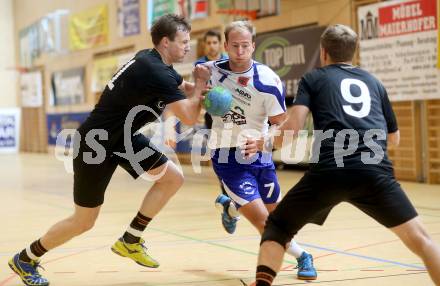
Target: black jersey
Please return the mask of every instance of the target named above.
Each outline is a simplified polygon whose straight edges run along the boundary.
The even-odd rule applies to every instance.
[[[356,169],[363,169],[367,168],[379,171],[392,172],[392,166],[387,156],[387,146],[386,135],[398,130],[396,119],[385,89],[379,80],[367,72],[357,67],[344,64],[335,64],[316,69],[304,75],[299,84],[297,96],[293,105],[306,105],[312,113],[314,124],[315,139],[313,148],[312,169],[319,170],[339,168]]]
[[[88,118],[78,129],[83,138],[90,129],[105,129],[108,133],[108,138],[107,142],[101,142],[106,146],[113,146],[121,140],[124,132],[124,125],[130,111],[137,107],[145,106],[149,109],[137,112],[132,123],[131,132],[132,134],[146,124],[157,120],[160,115],[167,104],[186,98],[183,93],[179,90],[178,86],[182,84],[183,79],[171,66],[165,65],[156,49],[149,49],[140,51],[120,69],[115,74],[110,81],[103,92],[101,98]]]

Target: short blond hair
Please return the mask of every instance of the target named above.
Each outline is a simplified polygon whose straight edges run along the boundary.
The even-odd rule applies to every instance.
[[[232,22],[226,26],[224,34],[225,36],[225,40],[227,43],[229,33],[234,30],[241,30],[248,31],[252,36],[252,42],[255,42],[256,30],[255,28],[250,21],[235,21],[233,22]]]

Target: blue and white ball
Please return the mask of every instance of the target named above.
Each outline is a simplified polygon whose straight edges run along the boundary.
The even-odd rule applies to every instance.
[[[227,89],[220,86],[216,86],[209,91],[206,95],[204,101],[204,106],[207,112],[213,116],[224,116],[230,109],[232,104],[233,98],[231,92]]]

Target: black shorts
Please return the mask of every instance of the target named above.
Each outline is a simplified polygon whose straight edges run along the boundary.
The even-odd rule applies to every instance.
[[[86,163],[84,159],[84,152],[92,152],[93,156],[96,156],[96,152],[88,146],[83,143],[80,144],[78,156],[73,160],[74,180],[74,202],[79,206],[92,208],[102,205],[104,201],[104,193],[115,170],[118,165],[125,169],[133,178],[137,178],[143,173],[138,171],[147,171],[158,167],[167,162],[168,158],[153,145],[148,138],[141,134],[137,134],[132,137],[132,145],[134,154],[144,149],[142,153],[150,155],[139,162],[140,167],[137,171],[131,164],[129,160],[115,154],[115,152],[125,153],[126,151],[122,143],[110,151],[106,151],[107,153],[104,160],[98,164],[94,164]]]
[[[388,228],[397,226],[410,220],[417,216],[416,210],[392,174],[386,174],[368,170],[334,170],[336,171],[307,172],[297,184],[288,192],[274,211],[269,216],[263,240],[273,240],[285,245],[307,222],[322,225],[333,207],[342,202],[350,203],[383,225]]]

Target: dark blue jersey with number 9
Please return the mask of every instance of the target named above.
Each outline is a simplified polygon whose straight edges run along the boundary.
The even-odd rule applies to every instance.
[[[312,169],[319,170],[331,170],[335,168],[356,169],[371,169],[383,172],[392,172],[392,166],[386,154],[387,146],[386,138],[388,133],[392,133],[398,130],[396,119],[385,89],[380,81],[366,71],[354,66],[345,64],[333,64],[312,71],[304,75],[299,84],[297,96],[293,105],[303,105],[308,107],[312,114],[314,123],[314,134],[313,155],[311,159]]]

